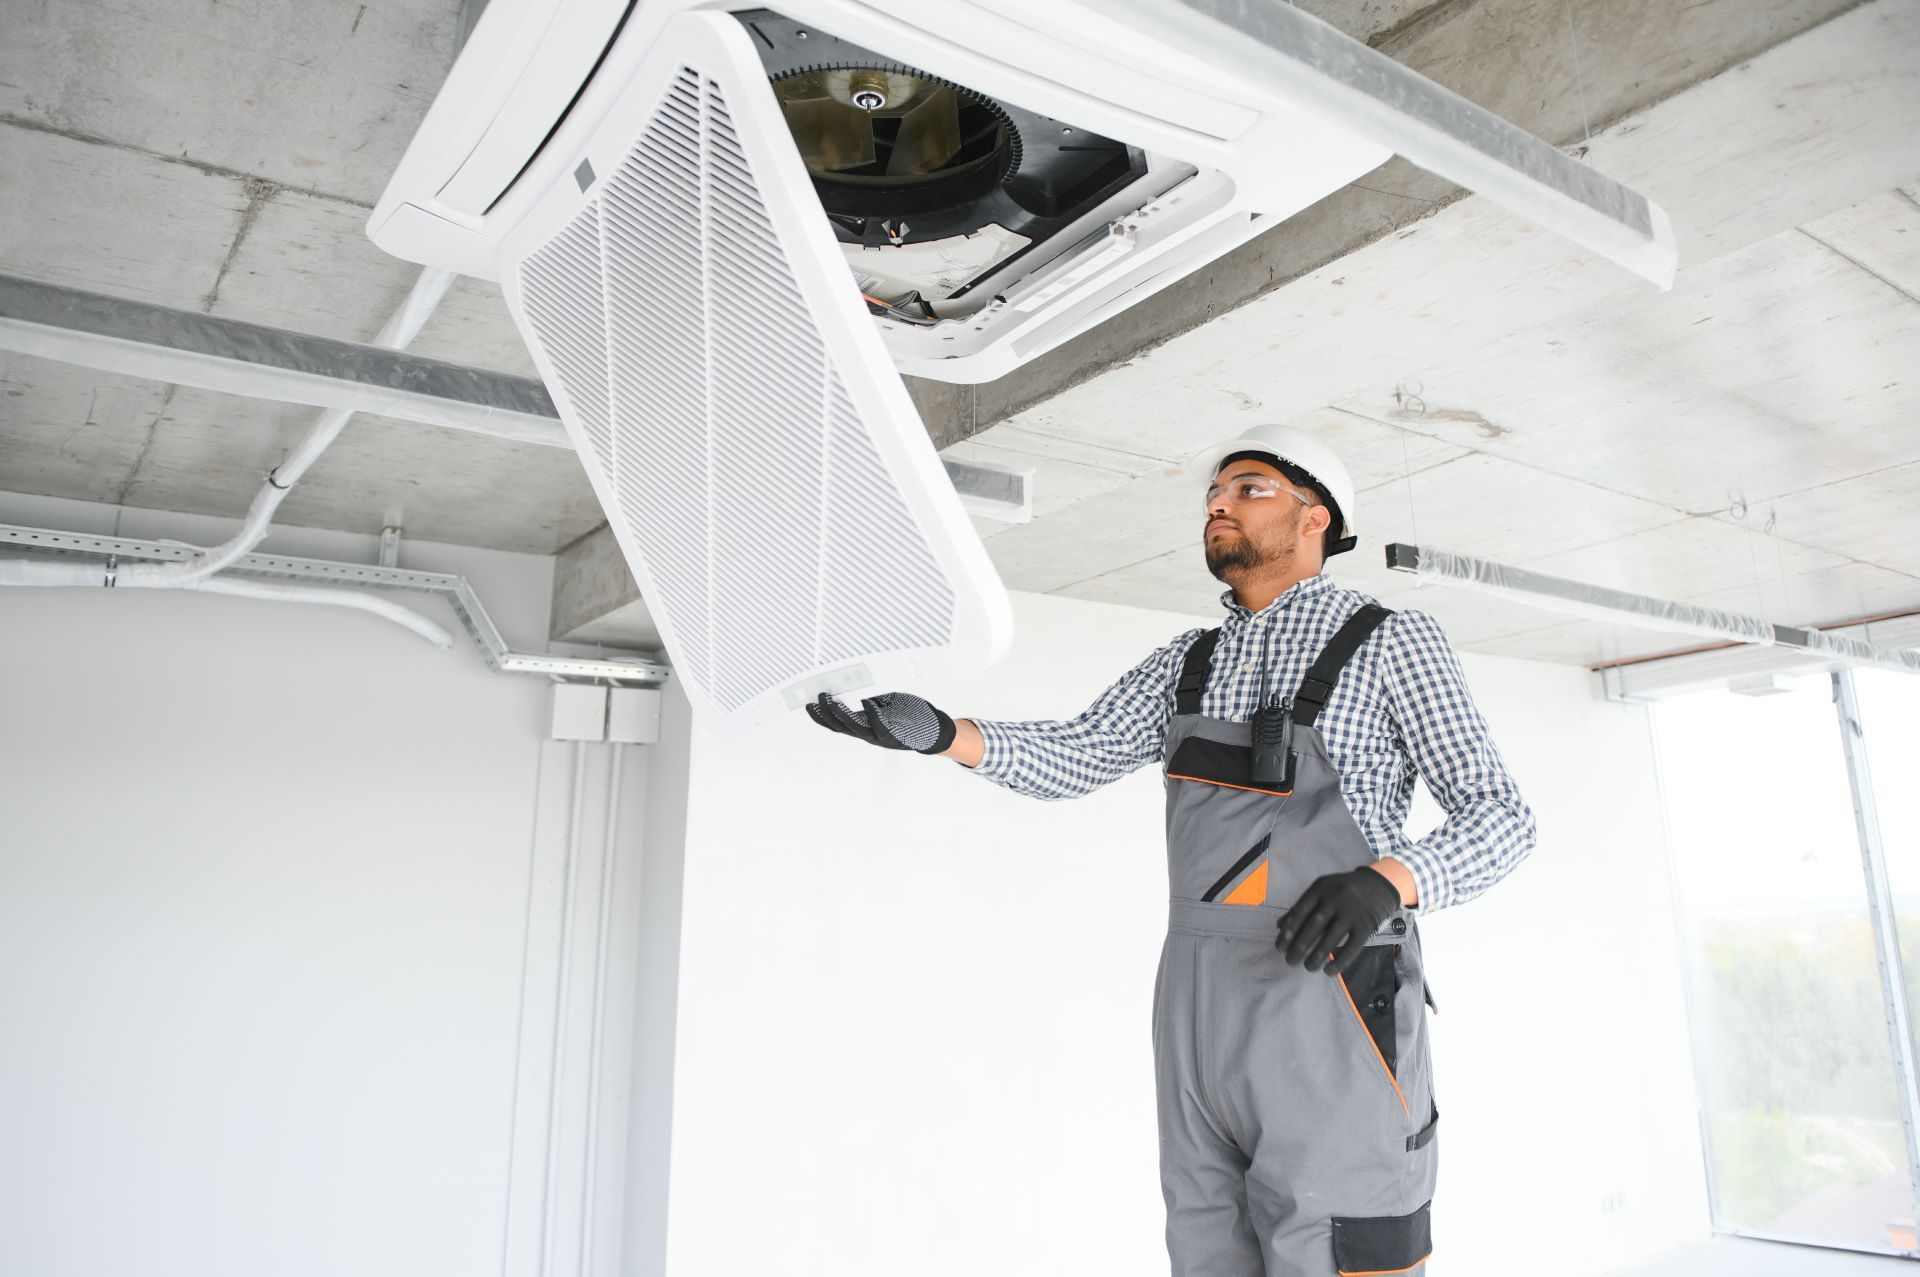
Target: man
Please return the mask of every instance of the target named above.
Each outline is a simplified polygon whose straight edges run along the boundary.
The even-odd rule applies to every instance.
[[[1353,547],[1354,487],[1334,453],[1303,432],[1265,425],[1199,455],[1191,468],[1206,481],[1203,546],[1209,571],[1228,585],[1220,629],[1186,632],[1136,666],[1075,719],[1062,722],[957,721],[911,694],[878,695],[853,712],[825,695],[808,710],[819,724],[874,744],[949,757],[1006,787],[1041,798],[1076,797],[1160,758],[1166,779],[1171,919],[1155,989],[1154,1040],[1168,1245],[1175,1277],[1300,1277],[1421,1272],[1427,1257],[1437,1149],[1421,948],[1412,915],[1468,900],[1508,873],[1531,850],[1535,827],[1469,695],[1457,659],[1436,623],[1419,612],[1394,613],[1320,574],[1325,558]],[[1417,772],[1449,813],[1442,827],[1415,843],[1402,830]]]

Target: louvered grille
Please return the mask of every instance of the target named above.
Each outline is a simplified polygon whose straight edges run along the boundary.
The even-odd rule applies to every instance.
[[[527,322],[561,378],[561,405],[587,436],[629,545],[642,557],[649,604],[670,637],[675,668],[725,711],[819,671],[883,652],[940,647],[951,641],[956,615],[956,588],[901,495],[825,346],[762,201],[720,83],[682,67],[638,140],[591,204],[519,268]]]

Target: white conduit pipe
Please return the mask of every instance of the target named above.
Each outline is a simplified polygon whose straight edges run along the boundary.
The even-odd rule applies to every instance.
[[[405,627],[443,649],[451,649],[454,639],[446,629],[421,614],[373,594],[316,587],[307,587],[228,578],[214,578],[186,583],[181,588],[257,599],[347,607],[366,611]]]
[[[247,554],[264,539],[273,515],[291,488],[338,435],[352,415],[351,409],[324,409],[308,433],[287,458],[269,474],[251,504],[241,530],[226,543],[203,551],[201,555],[185,562],[130,565],[119,574],[119,585],[141,587],[162,587],[210,577]],[[429,268],[422,270],[407,298],[382,327],[371,344],[385,348],[402,349],[412,343],[457,277],[453,272]]]
[[[338,435],[352,415],[351,409],[324,409],[306,435],[282,463],[269,473],[253,500],[240,530],[224,544],[197,551],[193,558],[172,562],[127,564],[117,569],[115,585],[137,588],[208,587],[213,576],[248,554],[266,537],[273,516],[286,495]],[[386,600],[337,591],[291,587],[261,587],[249,582],[242,588],[221,588],[216,592],[282,600],[356,607],[390,619],[444,647],[452,646],[445,630],[430,620]],[[388,349],[403,349],[415,339],[457,277],[454,272],[423,268],[407,298],[383,325],[371,344]],[[100,586],[106,583],[94,565],[9,560],[0,562],[0,585],[65,586]]]
[[[0,559],[0,585],[39,586],[101,586],[106,583],[99,565],[81,565],[64,562],[42,562],[29,559]]]
[[[1752,616],[1675,602],[1551,576],[1429,546],[1397,543],[1387,546],[1387,566],[1432,581],[1502,595],[1533,606],[1591,619],[1631,623],[1642,627],[1765,646],[1792,647],[1862,665],[1920,674],[1920,651],[1888,648],[1805,628],[1782,626]]]
[[[340,606],[366,611],[398,624],[446,650],[453,645],[452,635],[443,627],[419,613],[373,594],[320,587],[283,586],[225,576],[176,582],[165,588],[180,588],[279,601]],[[99,564],[46,563],[30,559],[0,558],[0,586],[13,585],[65,587],[80,586],[99,587],[106,584],[105,573]],[[124,582],[125,573],[134,565],[124,564],[116,569],[116,584]]]

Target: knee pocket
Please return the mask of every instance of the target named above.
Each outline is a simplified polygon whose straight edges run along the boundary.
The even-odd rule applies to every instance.
[[[1423,1264],[1431,1254],[1430,1201],[1408,1215],[1372,1217],[1333,1217],[1332,1222],[1332,1243],[1336,1270],[1343,1277],[1383,1277],[1387,1274],[1407,1273]]]

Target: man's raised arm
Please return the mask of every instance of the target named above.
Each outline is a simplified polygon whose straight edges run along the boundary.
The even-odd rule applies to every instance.
[[[1001,786],[1040,799],[1079,797],[1158,758],[1172,707],[1172,685],[1186,650],[1202,631],[1192,629],[1155,651],[1101,694],[1084,712],[1070,720],[1005,721],[951,718],[919,697],[895,692],[863,700],[857,712],[824,695],[806,708],[818,724],[876,745],[947,757]]]

